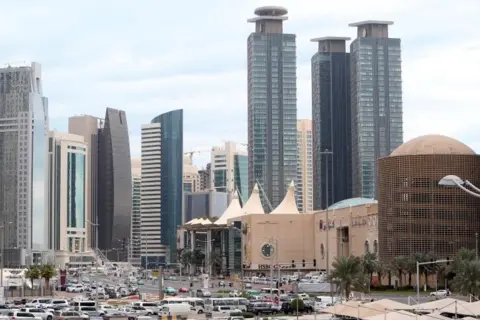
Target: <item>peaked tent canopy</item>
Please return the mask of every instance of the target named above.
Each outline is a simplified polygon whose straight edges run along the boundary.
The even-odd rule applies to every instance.
[[[216,225],[227,225],[228,223],[228,219],[234,218],[239,216],[242,215],[242,208],[240,204],[238,193],[239,192],[235,191],[231,202],[220,218],[213,223]]]
[[[284,199],[282,201],[270,214],[299,214],[295,198],[294,182],[292,180],[290,184]]]
[[[255,184],[251,194],[249,198],[246,202],[241,211],[242,215],[255,214],[263,214],[265,213],[261,202],[260,196],[259,189],[257,184]]]

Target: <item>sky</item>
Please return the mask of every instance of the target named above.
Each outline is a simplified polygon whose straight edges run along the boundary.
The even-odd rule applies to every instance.
[[[396,23],[390,27],[389,36],[402,39],[404,141],[425,134],[444,134],[460,140],[480,153],[480,40],[478,22],[480,15],[480,0],[343,0],[327,1],[305,0],[203,0],[166,1],[142,0],[90,0],[76,1],[48,0],[36,1],[19,0],[2,2],[2,12],[9,12],[0,18],[0,65],[35,61],[42,64],[44,95],[49,98],[50,128],[59,131],[67,131],[69,116],[87,114],[103,117],[107,106],[127,112],[132,157],[140,156],[140,127],[161,113],[180,108],[184,108],[184,151],[205,151],[228,140],[244,144],[247,140],[247,38],[255,27],[246,21],[260,5],[280,5],[289,9],[289,20],[285,22],[284,32],[297,34],[297,99],[298,119],[311,119],[311,100],[310,59],[317,49],[311,38],[326,36],[342,36],[355,37],[355,28],[348,27],[348,23],[366,20],[391,20]],[[196,155],[194,162],[200,167],[208,161],[209,154],[204,152]]]

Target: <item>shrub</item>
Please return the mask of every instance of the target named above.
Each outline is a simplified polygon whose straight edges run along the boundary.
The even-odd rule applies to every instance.
[[[297,307],[298,304],[298,311],[303,311],[305,307],[304,304],[303,300],[298,298],[291,301],[291,307],[294,313],[295,311],[296,313]]]

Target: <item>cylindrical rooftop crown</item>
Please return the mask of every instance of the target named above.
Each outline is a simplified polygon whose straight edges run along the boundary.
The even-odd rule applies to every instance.
[[[283,16],[287,14],[288,14],[288,10],[286,8],[279,6],[264,6],[258,8],[254,11],[255,15],[260,16],[278,16],[276,17]]]

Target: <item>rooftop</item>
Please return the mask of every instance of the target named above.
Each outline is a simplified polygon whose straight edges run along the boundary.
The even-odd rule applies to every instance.
[[[362,26],[375,24],[376,25],[393,25],[394,23],[393,21],[375,20],[365,20],[367,21],[363,21],[352,23],[349,24],[350,27],[360,27]]]
[[[299,214],[298,208],[296,202],[295,197],[294,182],[292,181],[283,200],[282,201],[270,214]]]
[[[356,206],[360,205],[373,204],[377,204],[378,202],[377,200],[369,198],[362,198],[358,197],[360,198],[352,198],[343,200],[336,203],[328,207],[329,210],[340,209]]]
[[[258,16],[283,16],[287,14],[288,14],[288,10],[284,7],[278,6],[263,6],[255,9],[254,13]]]
[[[352,39],[349,37],[343,37],[327,36],[323,36],[325,37],[320,37],[311,39],[310,41],[312,42],[329,41],[327,40],[338,41],[347,41]]]
[[[440,135],[424,135],[406,142],[393,151],[390,156],[421,155],[431,155],[435,154],[448,155],[476,155],[475,151],[463,143],[451,137]]]

